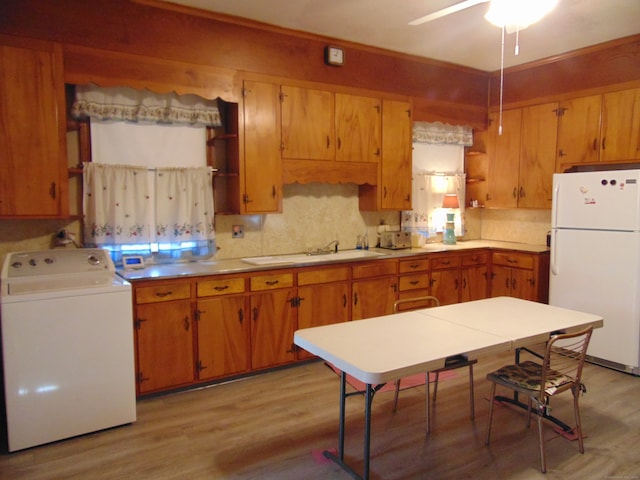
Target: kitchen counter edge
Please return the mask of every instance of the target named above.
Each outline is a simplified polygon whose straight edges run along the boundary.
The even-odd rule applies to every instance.
[[[509,250],[533,253],[541,253],[548,252],[549,248],[545,246],[512,242],[484,240],[471,240],[467,241],[460,241],[454,245],[447,245],[440,243],[433,243],[427,244],[423,247],[395,250],[376,248],[370,249],[372,251],[385,254],[378,257],[353,259],[344,259],[332,260],[329,255],[326,262],[315,262],[307,264],[286,264],[254,265],[244,262],[239,258],[214,260],[169,264],[149,265],[142,269],[134,270],[117,269],[118,275],[131,282],[159,279],[166,279],[202,276],[220,275],[234,273],[246,273],[288,268],[302,268],[312,266],[321,266],[331,264],[378,261],[386,259],[399,258],[427,254],[433,254],[476,249]]]

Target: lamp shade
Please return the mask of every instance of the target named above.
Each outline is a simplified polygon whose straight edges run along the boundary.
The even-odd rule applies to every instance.
[[[458,197],[456,194],[445,194],[444,197],[443,201],[442,208],[459,208],[459,204]]]

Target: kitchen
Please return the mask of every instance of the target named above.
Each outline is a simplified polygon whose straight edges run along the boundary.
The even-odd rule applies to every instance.
[[[468,124],[480,130],[484,129],[487,99],[486,85],[491,75],[477,71],[414,59],[403,65],[406,77],[399,75],[395,56],[353,46],[345,48],[348,60],[342,68],[326,67],[321,58],[327,40],[304,36],[292,43],[291,38],[278,32],[233,27],[216,21],[216,41],[206,32],[209,20],[184,16],[179,11],[168,14],[139,3],[118,2],[112,12],[98,11],[90,1],[81,6],[73,4],[39,7],[35,16],[27,3],[21,9],[3,6],[1,32],[5,34],[59,41],[69,45],[65,51],[65,83],[81,84],[93,79],[109,83],[130,79],[138,86],[152,84],[163,90],[169,85],[205,95],[222,90],[221,97],[233,100],[237,95],[236,72],[246,71],[264,75],[292,77],[304,82],[317,82],[414,97],[414,120]],[[398,225],[397,212],[358,212],[358,187],[346,184],[283,185],[282,214],[216,216],[216,240],[220,248],[219,259],[285,253],[325,245],[340,231],[342,248],[353,248],[357,235],[365,229],[372,231],[372,238],[381,219],[391,225]],[[631,88],[638,85],[637,63],[625,63],[619,59],[637,51],[637,37],[610,45],[611,49],[586,51],[576,59],[567,58],[568,65],[577,66],[572,74],[558,83],[555,67],[533,66],[535,72],[552,80],[534,86],[516,70],[506,73],[507,82],[519,89],[505,90],[505,103],[514,106],[542,103],[539,99],[565,99],[608,91],[611,84]],[[545,245],[547,232],[550,228],[550,211],[546,209],[513,209],[467,209],[467,240],[481,239]],[[1,250],[5,252],[51,247],[52,233],[64,228],[80,237],[78,222],[61,219],[38,220],[2,219]],[[149,67],[166,74],[165,80],[146,79],[126,61],[147,58]],[[211,56],[218,69],[204,68],[194,76],[180,75],[166,66],[212,64]],[[345,211],[354,212],[354,231],[346,233],[341,223]],[[412,85],[411,76],[430,78],[429,92]],[[149,24],[120,25],[117,15],[131,19],[149,18]],[[183,39],[182,46],[154,31],[176,30],[175,38]],[[233,224],[245,226],[245,239],[232,239]],[[596,78],[584,74],[595,61],[603,73]],[[309,214],[309,198],[326,200]],[[291,224],[299,231],[310,233],[302,239],[291,235]],[[121,29],[118,34],[108,31],[108,17]],[[309,64],[310,51],[321,55],[317,64]],[[220,49],[208,49],[206,40],[226,45]],[[492,82],[491,106],[496,107],[496,84]],[[87,30],[79,30],[74,21],[78,17]],[[318,217],[332,226],[318,228]],[[63,13],[70,10],[78,15],[70,18]],[[109,80],[109,72],[118,72],[115,79]],[[394,72],[393,79],[379,73]],[[294,238],[294,245],[287,244],[288,238]],[[128,39],[132,35],[140,40]]]

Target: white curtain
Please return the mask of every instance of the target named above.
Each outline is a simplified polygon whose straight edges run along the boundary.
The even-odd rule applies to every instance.
[[[208,167],[194,168],[157,169],[156,174],[156,227],[157,243],[175,243],[187,241],[210,240],[215,239],[214,226],[214,212],[212,172]]]
[[[104,88],[89,84],[76,86],[76,97],[70,113],[75,118],[84,118],[89,117],[93,119],[125,121],[130,122],[143,122],[188,124],[194,126],[210,126],[217,127],[221,126],[221,119],[216,100],[208,100],[195,95],[179,95],[175,93],[157,94],[148,90],[137,90],[125,87],[118,87]]]
[[[434,237],[437,233],[441,232],[446,221],[446,214],[450,210],[442,208],[443,199],[445,194],[456,194],[460,205],[459,209],[454,209],[455,215],[455,230],[456,236],[462,236],[464,231],[465,179],[465,174],[460,173],[450,174],[426,173],[413,173],[412,187],[413,211],[402,211],[402,229],[418,234],[424,237]]]
[[[468,126],[462,126],[445,124],[440,122],[414,122],[412,132],[412,136],[413,142],[435,144],[448,144],[465,146],[469,146],[473,145],[473,135],[472,128]]]
[[[215,239],[214,225],[214,209],[212,185],[212,171],[207,167],[183,168],[162,168],[151,170],[154,185],[149,185],[149,168],[101,164],[92,162],[86,164],[83,177],[84,183],[83,204],[86,243],[98,246],[109,246],[160,243],[175,243]]]
[[[97,246],[109,246],[123,244],[141,244],[150,243],[154,237],[153,204],[154,200],[147,179],[147,168],[141,167],[87,163],[84,168],[83,179],[83,204],[85,237],[85,243]]]

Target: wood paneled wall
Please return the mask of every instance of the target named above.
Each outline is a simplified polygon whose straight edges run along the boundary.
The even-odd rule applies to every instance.
[[[172,87],[207,96],[214,92],[232,101],[239,93],[239,78],[246,72],[410,96],[414,104],[414,120],[468,124],[477,128],[485,128],[488,108],[496,108],[499,97],[499,72],[490,73],[433,60],[416,57],[300,32],[295,32],[250,21],[169,4],[155,0],[2,0],[0,4],[0,33],[61,42],[65,48],[65,77],[69,82],[80,81],[89,77],[108,82],[122,82],[134,77],[159,89]],[[624,88],[640,84],[640,34],[505,70],[504,103],[508,108],[604,91],[614,84]],[[346,49],[346,63],[342,68],[325,66],[322,52],[328,43],[338,43]],[[105,62],[95,62],[95,58],[103,58]]]
[[[107,3],[97,0],[6,0],[0,3],[0,33],[52,40],[68,46],[85,47],[164,60],[345,86],[411,96],[418,107],[413,118],[417,120],[437,120],[483,126],[486,116],[488,73],[433,60],[423,59],[345,42],[336,42],[345,48],[346,64],[342,67],[331,67],[324,64],[324,46],[337,41],[314,35],[288,31],[255,23],[183,8],[149,0],[134,2],[126,0],[111,0]],[[70,77],[94,67],[104,70],[104,66],[68,61],[65,65]],[[111,67],[114,77],[123,76],[115,63]]]
[[[521,106],[527,104],[535,104],[604,92],[617,85],[621,89],[640,86],[640,35],[635,35],[550,58],[505,70],[504,81],[504,94],[503,101],[506,106]],[[494,72],[491,77],[490,96],[490,107],[494,108],[499,104],[500,72]]]

